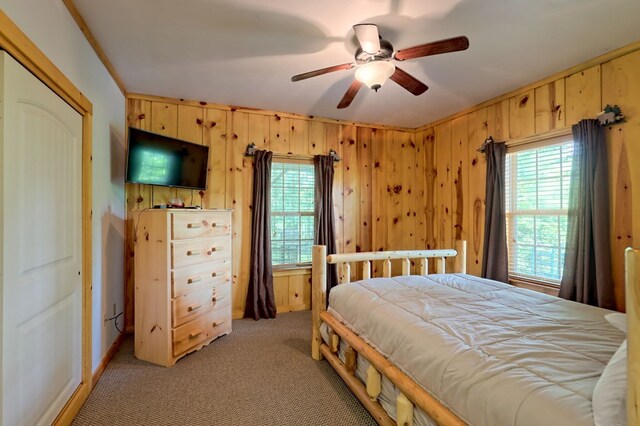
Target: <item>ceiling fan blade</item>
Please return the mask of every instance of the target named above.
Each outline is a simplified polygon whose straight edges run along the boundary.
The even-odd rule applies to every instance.
[[[465,50],[469,47],[469,40],[465,35],[457,37],[441,40],[420,45],[405,49],[400,50],[394,55],[394,59],[401,61],[409,59],[458,51]]]
[[[394,74],[391,75],[390,79],[396,83],[404,88],[415,96],[421,95],[423,93],[428,89],[428,86],[423,83],[401,69],[396,66]]]
[[[378,29],[375,24],[370,24],[366,23],[364,24],[357,24],[353,26],[356,36],[358,40],[363,51],[372,55],[378,53],[380,50],[380,41]]]
[[[354,67],[354,63],[346,63],[348,64],[343,64],[329,67],[308,72],[296,75],[291,78],[291,81],[294,82],[325,74],[337,71],[350,69]]]
[[[359,81],[354,79],[353,83],[349,87],[337,107],[339,109],[343,109],[349,106],[362,86],[363,84]]]

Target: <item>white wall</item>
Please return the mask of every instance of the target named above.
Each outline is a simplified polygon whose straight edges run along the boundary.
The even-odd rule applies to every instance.
[[[124,225],[125,203],[124,199],[125,99],[81,32],[61,0],[0,0],[0,7],[9,17],[83,93],[93,105],[93,245],[92,249],[93,265],[93,321],[92,363],[94,371],[118,334],[112,322],[104,326],[103,315],[111,316],[114,303],[118,314],[124,310]],[[121,316],[118,322],[122,328],[123,320]]]

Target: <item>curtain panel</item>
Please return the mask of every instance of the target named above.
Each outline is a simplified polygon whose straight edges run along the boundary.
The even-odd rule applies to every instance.
[[[315,221],[314,244],[327,246],[327,254],[336,254],[336,246],[334,226],[333,198],[332,194],[334,175],[334,158],[330,156],[316,155],[314,159],[315,185]],[[335,264],[329,264],[327,270],[327,303],[330,290],[338,284],[337,268]]]
[[[572,126],[574,142],[574,154],[570,186],[568,224],[564,267],[559,296],[566,299],[611,309],[615,309],[615,303],[611,270],[609,230],[608,158],[604,130],[597,120],[589,119]]]
[[[505,193],[505,176],[506,144],[493,142],[486,145],[487,170],[486,175],[486,196],[485,227],[482,270],[481,276],[487,278],[503,282],[508,282],[508,258],[506,234]]]
[[[254,162],[253,195],[252,225],[250,263],[250,273],[244,317],[258,320],[262,318],[276,318],[276,308],[273,283],[273,272],[271,248],[271,210],[270,206],[272,151],[256,151]]]

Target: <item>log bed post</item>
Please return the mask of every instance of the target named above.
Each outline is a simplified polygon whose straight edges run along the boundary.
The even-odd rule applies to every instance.
[[[313,270],[312,279],[312,358],[316,360],[321,360],[322,356],[320,349],[322,342],[322,337],[320,333],[320,326],[321,324],[320,313],[326,310],[326,279],[327,275],[326,250],[326,246],[322,245],[314,245],[312,251],[312,266]]]
[[[466,273],[466,262],[467,240],[456,240],[454,245],[454,249],[458,252],[454,259],[454,269],[456,273]]]
[[[627,248],[625,255],[626,273],[626,307],[628,328],[629,332],[627,334],[628,342],[627,373],[627,424],[632,425],[636,425],[640,424],[640,332],[637,331],[640,326],[640,249]]]

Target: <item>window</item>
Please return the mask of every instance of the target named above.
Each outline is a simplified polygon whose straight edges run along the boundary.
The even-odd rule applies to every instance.
[[[273,162],[271,174],[271,236],[272,262],[274,266],[289,267],[310,264],[314,237],[314,166],[310,164],[283,162]]]
[[[506,154],[506,209],[507,241],[509,256],[509,274],[511,278],[528,280],[559,285],[562,276],[567,228],[568,203],[573,151],[573,142],[566,142],[558,144]]]

